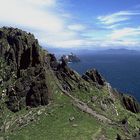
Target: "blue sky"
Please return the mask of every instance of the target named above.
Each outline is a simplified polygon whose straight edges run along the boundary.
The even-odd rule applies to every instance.
[[[89,49],[120,48],[140,49],[140,0],[124,0],[126,1],[118,0],[57,0],[0,0],[0,26],[11,26],[20,28],[27,31],[35,34],[36,38],[38,38],[41,45],[46,46],[60,48],[85,48]]]

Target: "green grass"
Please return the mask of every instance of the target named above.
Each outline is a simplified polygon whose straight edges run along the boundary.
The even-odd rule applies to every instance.
[[[78,110],[77,108],[73,107],[68,97],[66,97],[62,95],[62,96],[61,100],[64,101],[60,104],[55,104],[51,107],[45,111],[48,115],[46,117],[45,113],[41,116],[39,121],[35,124],[32,124],[23,129],[12,134],[10,134],[10,140],[33,140],[31,139],[38,140],[84,140],[88,140],[92,139],[92,135],[98,131],[102,125],[98,122],[92,117]],[[75,119],[71,122],[69,121],[70,117],[74,117]],[[72,126],[75,125],[77,126]]]
[[[111,125],[100,122],[96,119],[88,114],[85,113],[74,107],[70,98],[64,95],[56,85],[55,80],[51,80],[52,78],[51,72],[48,71],[46,76],[49,82],[49,86],[52,87],[51,90],[53,94],[52,98],[52,102],[49,106],[36,108],[27,110],[24,109],[16,113],[10,112],[3,103],[4,112],[1,118],[1,122],[5,120],[7,116],[7,121],[10,121],[11,118],[15,118],[22,116],[26,114],[30,111],[36,112],[44,108],[44,110],[42,114],[36,118],[36,121],[30,122],[27,126],[22,129],[18,128],[14,131],[12,131],[13,127],[9,129],[6,133],[1,133],[0,138],[3,137],[8,139],[6,140],[97,140],[104,136],[109,140],[114,140],[118,134],[119,134],[125,137],[125,134],[122,128],[114,125]],[[136,129],[140,128],[140,125],[138,119],[140,118],[140,114],[136,115],[130,112],[125,110],[117,99],[114,104],[116,106],[119,113],[119,117],[114,114],[111,114],[111,108],[107,111],[103,111],[101,108],[100,101],[108,98],[108,94],[107,89],[102,89],[92,88],[88,93],[83,90],[77,90],[71,93],[72,95],[88,104],[88,105],[99,113],[104,115],[109,118],[115,120],[113,121],[118,121],[123,119],[127,117],[129,122],[130,130],[133,133]],[[91,97],[96,95],[97,99],[95,102],[91,102]],[[73,121],[68,120],[72,117],[74,117]]]
[[[117,134],[118,133],[123,135],[123,133],[121,129],[122,128],[118,129],[116,128],[118,127],[112,126],[98,122],[95,118],[83,112],[82,112],[73,106],[70,99],[66,96],[58,92],[54,94],[56,95],[57,94],[56,98],[54,98],[54,103],[52,103],[49,107],[45,107],[45,110],[41,116],[39,116],[39,120],[37,122],[33,122],[29,125],[23,129],[12,132],[10,132],[3,134],[3,137],[7,137],[8,139],[9,140],[58,140],[95,140],[99,138],[103,135],[109,140],[115,139]],[[25,114],[29,111],[25,110],[22,110],[22,111],[15,114],[10,114],[15,116]],[[68,120],[72,117],[74,117],[74,119],[72,122]],[[40,107],[36,109],[33,109],[37,111],[44,107]]]
[[[50,106],[46,107],[45,106],[45,110],[42,115],[40,115],[37,122],[33,122],[29,125],[23,129],[12,132],[9,132],[3,135],[5,137],[9,136],[8,137],[9,140],[60,140],[94,140],[98,139],[102,136],[104,135],[108,140],[111,140],[116,138],[117,133],[122,134],[123,134],[122,130],[117,128],[116,126],[112,126],[102,123],[98,121],[93,117],[81,111],[73,106],[71,101],[70,98],[62,94],[58,91],[54,94],[54,98],[55,97],[53,102]],[[19,111],[17,115],[26,113],[29,111],[24,110],[20,112]],[[40,107],[36,109],[33,109],[37,111],[44,107]],[[72,117],[74,117],[73,121],[68,120]]]

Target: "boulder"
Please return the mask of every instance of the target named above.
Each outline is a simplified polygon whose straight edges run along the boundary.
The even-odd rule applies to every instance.
[[[122,97],[122,102],[125,108],[130,111],[134,113],[139,113],[140,111],[140,104],[138,103],[134,97],[126,95],[123,94]]]
[[[91,70],[90,70],[85,73],[82,77],[82,78],[88,82],[93,83],[97,85],[104,86],[106,83],[105,79],[103,78],[99,72],[95,69]]]

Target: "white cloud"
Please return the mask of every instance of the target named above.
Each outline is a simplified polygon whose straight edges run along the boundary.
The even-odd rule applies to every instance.
[[[126,40],[128,39],[124,40],[113,40],[109,39],[111,40],[107,39],[103,39],[99,40],[86,40],[83,45],[88,46],[89,46],[90,49],[90,46],[94,46],[96,48],[109,48],[107,47],[112,48],[116,48],[121,47],[130,48],[134,49],[132,48],[140,46],[140,41],[136,40],[131,39],[133,40]]]
[[[81,47],[83,47],[84,41],[85,40],[79,39],[72,39],[74,40],[69,40],[59,41],[61,40],[57,41],[53,41],[53,44],[58,47],[65,48],[75,48],[73,47],[77,48],[78,47],[79,49],[79,45]],[[85,47],[85,46],[84,45],[84,47]]]
[[[71,18],[71,14],[64,11],[65,10],[59,10],[63,8],[61,2],[61,6],[58,0],[23,0],[25,1],[19,0],[0,0],[0,22],[2,26],[12,26],[25,29],[31,30],[41,42],[41,44],[45,44],[56,47],[60,46],[64,47],[77,45],[79,43],[75,43],[81,38],[79,37],[78,36],[77,31],[81,30],[85,27],[79,24],[74,24],[68,27],[67,23],[69,22]],[[69,40],[75,40],[70,42]]]
[[[76,31],[82,31],[86,29],[87,28],[83,25],[79,24],[71,24],[73,25],[69,25],[68,28],[68,29]]]
[[[132,16],[136,16],[140,15],[140,12],[132,11],[121,11],[111,14],[100,16],[97,17],[97,18],[100,22],[100,23],[104,25],[108,28],[115,28],[119,26],[120,25],[122,25],[120,23],[130,20]]]
[[[109,47],[107,46],[116,47],[124,47],[133,49],[135,47],[140,46],[140,41],[136,40],[131,39],[133,40],[129,40],[125,39],[127,40],[123,39],[125,40],[109,40],[104,43],[104,46]]]
[[[116,23],[123,21],[125,21],[131,18],[127,17],[122,17],[114,15],[110,15],[108,16],[101,16],[97,18],[101,21],[102,24],[108,25]]]
[[[53,1],[55,0],[36,0],[36,1],[34,4],[33,0],[27,0],[23,1],[15,0],[0,0],[1,5],[0,6],[0,20],[1,22],[5,22],[10,25],[18,25],[31,28],[35,28],[41,30],[45,30],[54,32],[58,32],[61,30],[62,30],[64,22],[60,17],[55,15],[51,10],[48,10],[44,11],[33,5],[36,4],[42,5],[45,3],[47,4],[45,5],[50,5],[51,7],[51,1],[55,2]],[[39,3],[40,1],[40,4]]]
[[[96,45],[99,45],[103,47],[110,47],[112,46],[117,47],[122,46],[129,47],[140,46],[140,38],[139,40],[140,32],[140,26],[136,27],[135,28],[133,23],[133,27],[131,27],[131,23],[130,19],[134,18],[140,15],[140,12],[136,11],[120,11],[115,13],[102,16],[98,16],[97,18],[99,22],[99,24],[97,25],[104,27],[102,28],[110,29],[106,31],[106,36],[100,40],[96,40]],[[129,20],[129,25],[128,23]],[[101,42],[100,44],[98,43]]]
[[[51,6],[55,6],[56,4],[56,0],[24,0],[24,2],[27,2],[32,5],[41,6],[46,6],[50,7]]]
[[[138,45],[140,41],[132,38],[140,36],[140,27],[134,28],[129,27],[116,30],[116,27],[120,27],[120,23],[123,21],[129,20],[132,16],[136,15],[140,15],[140,13],[138,12],[127,11],[123,11],[108,15],[97,17],[101,24],[99,25],[104,25],[111,30],[109,32],[103,31],[99,29],[95,30],[87,25],[80,23],[74,23],[73,20],[75,19],[71,13],[66,12],[64,8],[62,2],[60,5],[59,0],[4,0],[0,0],[0,26],[11,26],[24,29],[28,31],[32,31],[39,40],[40,44],[47,45],[57,47],[69,48],[76,47],[84,47],[98,46],[103,47],[120,45],[129,46]]]
[[[127,27],[128,28],[124,28],[117,30],[113,30],[113,32],[109,35],[110,39],[117,40],[117,39],[121,39],[127,37],[129,41],[129,38],[128,37],[134,38],[135,37],[139,36],[140,34],[140,27],[135,28]]]

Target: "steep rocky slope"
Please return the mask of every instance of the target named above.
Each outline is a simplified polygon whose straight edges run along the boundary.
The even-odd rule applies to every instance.
[[[21,130],[22,135],[29,130],[29,125],[34,126],[32,131],[41,128],[44,133],[40,138],[40,135],[36,134],[40,139],[44,139],[45,135],[49,139],[56,139],[57,137],[60,139],[82,139],[79,137],[85,137],[84,140],[89,139],[139,139],[140,119],[140,105],[133,97],[120,93],[111,87],[110,85],[101,75],[96,69],[90,70],[81,76],[76,72],[68,67],[64,59],[60,64],[53,54],[49,54],[47,51],[42,49],[33,35],[18,29],[4,27],[0,29],[0,107],[1,111],[0,118],[0,131],[2,132],[3,138],[11,136],[11,139],[19,139],[20,134],[19,129]],[[65,124],[62,128],[65,126],[67,130],[71,129],[69,124],[76,128],[72,135],[77,132],[77,136],[69,137],[69,132],[65,131],[66,135],[61,136],[57,133],[59,130],[56,131],[56,135],[49,134],[49,130],[55,131],[57,127],[60,128],[59,124]],[[82,134],[78,134],[79,131],[83,131],[82,127],[79,128],[77,124],[74,123],[76,118],[78,124],[78,114],[84,119],[79,125],[83,126],[85,130]],[[55,129],[51,124],[54,124],[53,119],[57,121]],[[93,129],[98,130],[95,132],[91,132],[94,134],[87,134]],[[36,122],[40,124],[47,124],[44,126],[37,126]],[[97,128],[91,124],[96,122]],[[30,133],[27,133],[26,136],[30,136]],[[30,137],[34,140],[34,135]],[[88,121],[89,119],[91,122],[89,125]],[[72,117],[68,115],[72,113]],[[105,130],[106,126],[109,129]],[[55,112],[54,114],[49,112]],[[46,126],[49,125],[49,128]],[[47,128],[48,134],[46,131]]]
[[[0,31],[0,55],[2,59],[6,62],[9,67],[9,71],[12,76],[13,73],[14,77],[8,77],[8,75],[6,80],[2,79],[3,82],[6,82],[10,80],[14,80],[6,87],[6,96],[8,97],[7,104],[9,109],[13,111],[17,111],[23,107],[21,106],[32,106],[47,105],[49,101],[49,95],[51,91],[48,90],[47,79],[44,66],[45,64],[45,54],[41,49],[37,41],[32,34],[29,33],[29,34],[25,32],[18,29],[8,28],[2,28]]]

